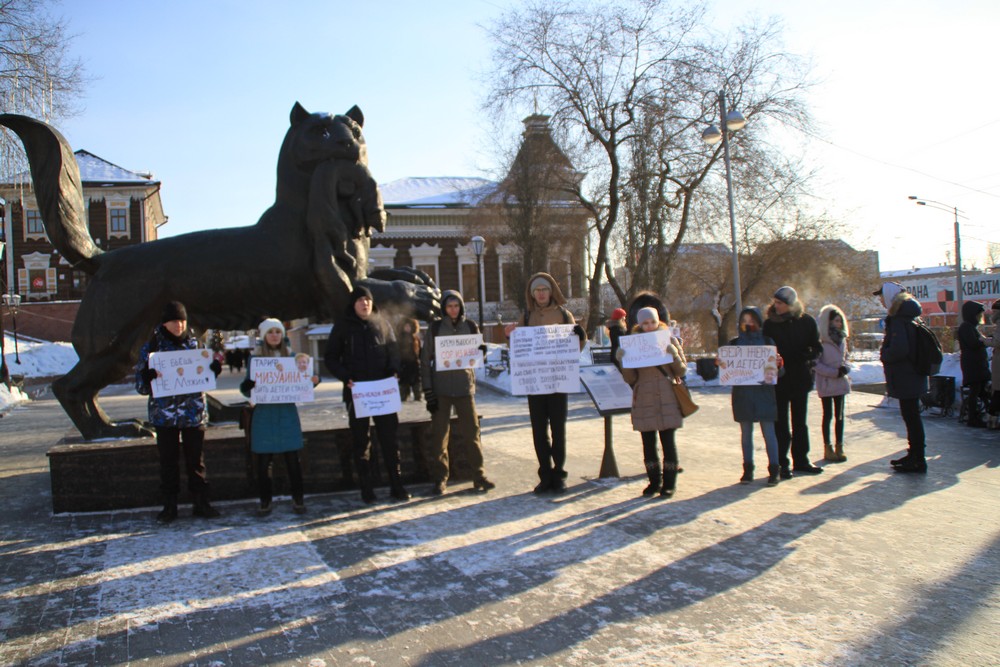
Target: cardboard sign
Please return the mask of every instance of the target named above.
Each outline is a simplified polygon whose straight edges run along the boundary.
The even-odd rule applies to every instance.
[[[516,395],[528,395],[558,393],[576,393],[580,391],[579,369],[580,343],[572,325],[551,325],[545,326],[518,327],[512,333],[510,340],[510,364],[511,394]]]
[[[253,404],[274,404],[311,402],[315,401],[314,390],[311,378],[313,374],[313,361],[307,354],[300,354],[293,357],[251,357],[249,378],[255,382],[250,398]]]
[[[153,398],[158,398],[178,395],[202,393],[216,389],[216,376],[209,366],[212,361],[212,352],[206,349],[194,349],[174,351],[154,352],[149,355],[148,364],[150,369],[156,370],[159,375],[150,385]]]
[[[473,369],[482,365],[482,352],[479,348],[483,343],[482,334],[470,334],[472,335],[439,336],[435,337],[435,371],[464,370]]]
[[[719,376],[720,384],[729,386],[742,385],[776,384],[778,376],[777,353],[776,346],[723,346],[719,348],[718,355],[720,373]]]
[[[355,414],[357,418],[390,414],[399,412],[401,408],[401,400],[398,381],[394,376],[382,380],[363,382],[355,382],[352,388],[352,396]]]
[[[658,329],[652,332],[633,334],[619,338],[619,344],[624,353],[621,363],[623,368],[636,368],[658,366],[671,363],[674,358],[668,351],[671,340],[670,332],[665,329]]]
[[[621,374],[615,366],[607,364],[584,367],[580,368],[580,378],[599,413],[603,415],[629,412],[632,406],[633,394],[632,388],[625,382]]]

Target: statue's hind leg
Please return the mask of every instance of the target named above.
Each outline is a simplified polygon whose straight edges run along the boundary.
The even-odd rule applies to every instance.
[[[153,433],[138,420],[112,422],[97,401],[98,392],[106,386],[121,379],[129,370],[127,363],[123,364],[108,354],[102,354],[94,357],[84,358],[64,376],[53,383],[52,388],[54,394],[84,439],[89,440],[112,438],[145,437]]]

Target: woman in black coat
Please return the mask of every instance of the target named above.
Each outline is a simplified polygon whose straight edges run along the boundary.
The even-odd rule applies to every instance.
[[[908,293],[900,291],[891,297],[885,322],[885,332],[880,353],[885,375],[887,392],[889,396],[898,400],[902,417],[906,426],[908,443],[908,452],[905,457],[890,462],[898,472],[926,472],[925,447],[925,434],[920,414],[919,399],[928,389],[928,376],[920,374],[916,365],[917,330],[913,322],[923,313],[919,302]],[[879,293],[886,301],[886,285],[896,285],[888,282]]]
[[[989,394],[985,391],[990,378],[990,372],[986,344],[987,340],[978,329],[985,311],[984,304],[972,301],[965,301],[962,307],[962,322],[958,328],[957,336],[960,348],[960,362],[963,378],[962,385],[968,387],[968,400],[967,425],[971,427],[984,427],[986,423],[979,411],[979,398],[985,405],[989,400]]]

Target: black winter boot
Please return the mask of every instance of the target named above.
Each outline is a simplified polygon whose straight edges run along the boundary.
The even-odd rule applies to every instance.
[[[649,481],[648,486],[642,491],[642,495],[647,497],[656,495],[662,488],[662,469],[659,461],[647,461],[645,464]]]
[[[390,471],[390,495],[394,500],[402,502],[410,500],[412,496],[404,487],[401,480],[401,473],[400,468],[397,466]]]
[[[767,483],[768,486],[774,486],[778,485],[780,476],[779,471],[780,471],[780,467],[776,465],[769,465],[767,468],[768,472],[768,476]]]
[[[536,494],[541,495],[551,491],[552,483],[552,472],[550,469],[546,470],[539,469],[538,473],[540,481],[533,491]]]
[[[752,483],[754,476],[754,471],[755,467],[753,463],[748,463],[744,462],[743,465],[743,474],[739,481],[739,483],[744,485]]]
[[[669,498],[673,496],[675,491],[676,481],[678,466],[676,463],[668,462],[664,462],[663,467],[663,483],[659,494],[661,498]]]
[[[220,517],[220,512],[211,506],[206,493],[202,492],[195,495],[194,499],[192,516],[209,519]]]
[[[177,519],[178,515],[177,498],[177,494],[169,494],[164,497],[164,506],[161,512],[157,515],[156,519],[158,523],[167,524],[172,522]]]

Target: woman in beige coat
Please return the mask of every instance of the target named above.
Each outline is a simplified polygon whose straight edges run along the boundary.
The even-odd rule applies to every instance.
[[[631,415],[634,430],[641,433],[645,466],[650,484],[641,492],[645,496],[651,496],[659,492],[660,497],[669,498],[674,494],[678,467],[678,458],[675,440],[675,430],[683,426],[683,417],[673,389],[674,377],[681,378],[686,374],[686,360],[677,339],[671,341],[668,351],[674,360],[668,364],[635,369],[622,367],[622,374],[625,380],[633,389],[633,399]],[[660,318],[656,308],[644,307],[638,311],[632,333],[646,333],[669,328]],[[658,435],[663,452],[663,462],[661,466],[656,440]]]

